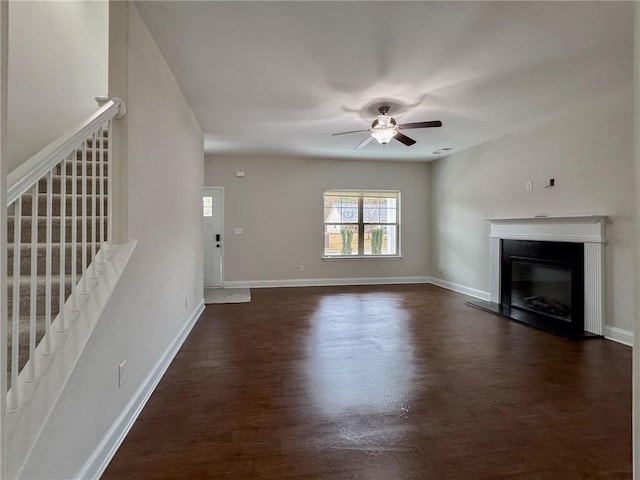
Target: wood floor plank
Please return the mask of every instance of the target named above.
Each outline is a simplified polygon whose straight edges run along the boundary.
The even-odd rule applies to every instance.
[[[192,478],[254,480],[370,480],[457,479],[472,480],[631,479],[631,348],[605,340],[570,342],[464,305],[468,297],[429,285],[253,289],[251,303],[209,305],[104,474],[103,479],[167,479]]]

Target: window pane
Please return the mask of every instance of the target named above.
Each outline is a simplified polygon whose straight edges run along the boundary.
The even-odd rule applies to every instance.
[[[363,202],[364,203],[363,218],[364,223],[397,223],[397,198],[391,197],[364,197]]]
[[[212,217],[213,213],[212,204],[212,197],[203,197],[203,216],[206,217]]]
[[[324,196],[324,219],[325,223],[358,223],[358,197],[352,197]]]
[[[324,242],[325,246],[324,251],[325,256],[333,256],[358,255],[358,227],[354,225],[345,226],[337,225],[325,225]]]
[[[380,223],[396,223],[397,219],[397,213],[396,209],[381,209],[381,216]]]
[[[336,210],[335,205],[337,197],[329,196],[324,195],[324,222],[331,222],[330,218],[333,216],[337,218],[335,211]]]
[[[365,238],[364,255],[397,255],[397,230],[395,225],[366,225],[364,230],[365,234]]]

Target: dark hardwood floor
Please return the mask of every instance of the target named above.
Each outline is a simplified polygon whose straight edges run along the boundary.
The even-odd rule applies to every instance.
[[[632,452],[631,421],[631,348],[605,340],[571,342],[465,305],[467,297],[429,285],[253,289],[251,303],[208,306],[103,476],[107,479],[264,479],[317,480],[506,479],[531,480],[631,479]]]

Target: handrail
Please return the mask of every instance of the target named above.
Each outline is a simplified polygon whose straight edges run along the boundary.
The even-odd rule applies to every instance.
[[[82,143],[95,129],[109,120],[117,116],[124,107],[124,102],[117,97],[113,97],[85,121],[73,130],[64,134],[7,175],[7,205],[10,205],[26,192],[47,173],[60,162],[60,159],[72,153],[78,144]]]

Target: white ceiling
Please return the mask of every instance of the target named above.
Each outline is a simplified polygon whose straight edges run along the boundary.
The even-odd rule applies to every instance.
[[[540,122],[596,99],[630,88],[632,53],[632,2],[347,2],[241,2],[141,1],[136,5],[172,70],[205,133],[205,150],[209,153],[282,154],[317,157],[429,160],[439,157],[431,152],[449,146],[454,153]],[[366,138],[366,133],[331,137],[334,132],[368,128],[382,102],[392,105],[390,113],[401,123],[441,119],[443,128],[403,131],[418,142],[410,148],[395,141],[383,148],[374,141],[359,151],[352,148]]]

